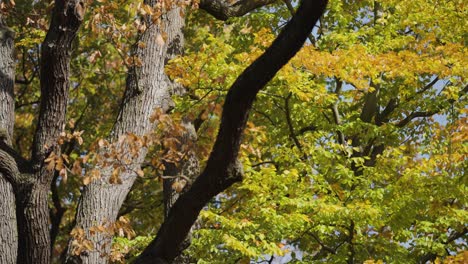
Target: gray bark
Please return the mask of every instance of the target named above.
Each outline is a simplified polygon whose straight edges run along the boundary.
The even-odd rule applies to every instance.
[[[0,263],[15,263],[17,256],[18,236],[16,224],[15,199],[12,187],[10,183],[3,178],[0,173],[0,200],[1,198],[0,207]]]
[[[130,67],[128,74],[125,92],[117,120],[111,134],[110,141],[125,150],[125,146],[119,146],[118,138],[129,133],[139,136],[144,136],[153,130],[156,124],[150,122],[150,117],[158,107],[165,112],[172,106],[170,81],[163,71],[167,58],[181,51],[183,46],[183,38],[182,29],[185,23],[179,7],[175,7],[162,16],[162,27],[155,24],[149,25],[146,31],[139,36],[140,41],[146,44],[144,48],[137,45],[133,52],[142,62],[142,67]],[[120,176],[121,184],[108,183],[112,172],[109,168],[101,168],[101,178],[85,186],[77,211],[76,220],[76,227],[84,229],[87,233],[87,238],[93,242],[94,250],[88,251],[78,256],[73,256],[73,248],[70,243],[67,255],[67,263],[81,263],[98,264],[107,263],[112,241],[112,234],[98,233],[94,235],[90,235],[89,231],[91,227],[114,223],[120,208],[132,186],[137,176],[135,172],[139,169],[147,153],[147,148],[141,148],[137,157],[130,157],[132,166],[126,168]],[[169,37],[163,45],[155,41],[158,35],[165,33]],[[145,1],[146,4],[153,5],[155,1]],[[150,23],[149,17],[146,22]]]
[[[13,133],[14,119],[14,33],[7,27],[3,21],[2,15],[0,13],[0,140],[6,144],[10,145]],[[15,197],[12,184],[0,172],[0,263],[15,263],[17,256],[18,237],[15,206]]]

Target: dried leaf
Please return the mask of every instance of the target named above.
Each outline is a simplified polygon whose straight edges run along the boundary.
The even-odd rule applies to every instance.
[[[143,169],[142,171],[141,169],[137,171],[137,175],[141,177],[145,176],[144,175]]]

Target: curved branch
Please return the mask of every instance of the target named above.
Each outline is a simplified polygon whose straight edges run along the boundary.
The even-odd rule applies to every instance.
[[[308,125],[310,126],[302,127],[297,133],[297,135],[302,135],[306,133],[307,132],[312,132],[317,131],[318,128],[317,127],[313,125]]]
[[[416,118],[423,117],[429,117],[434,115],[438,113],[440,111],[424,111],[426,112],[420,111],[415,111],[410,114],[402,120],[397,123],[396,126],[399,127],[403,127],[405,126],[414,119]]]
[[[0,150],[0,173],[4,175],[7,180],[12,183],[15,184],[18,182],[18,178],[20,173],[17,165],[14,159],[6,152],[2,150]]]
[[[330,247],[323,243],[318,236],[313,233],[309,232],[311,233],[307,233],[313,238],[317,241],[322,248],[324,250],[332,254],[337,254],[336,249]]]
[[[291,15],[294,15],[295,11],[295,10],[291,2],[291,0],[283,0],[283,1],[286,5]],[[311,43],[315,46],[316,42],[316,41],[312,33],[309,33],[308,38]]]
[[[0,172],[6,173],[10,173],[11,177],[15,176],[15,179],[11,178],[9,179],[12,184],[20,183],[19,174],[28,174],[32,173],[32,169],[29,161],[24,158],[18,153],[9,145],[0,139]],[[1,129],[0,132],[1,133]]]
[[[238,0],[234,1],[224,0],[200,0],[200,8],[204,10],[216,18],[224,21],[232,17],[239,17],[244,15],[257,8],[271,4],[278,1],[276,0]]]
[[[220,127],[216,141],[205,168],[189,190],[180,197],[172,208],[166,220],[162,225],[156,237],[136,260],[137,264],[148,263],[170,263],[179,254],[178,250],[203,207],[216,195],[242,179],[242,169],[237,160],[242,134],[246,124],[250,110],[257,94],[292,57],[299,51],[313,27],[324,11],[328,0],[322,0],[312,1],[308,0],[302,0],[299,9],[293,18],[285,27],[270,47],[251,65],[241,74],[230,88],[225,101]]]

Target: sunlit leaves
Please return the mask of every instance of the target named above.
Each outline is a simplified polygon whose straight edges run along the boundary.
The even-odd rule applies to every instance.
[[[450,242],[447,238],[464,230],[466,202],[461,192],[466,191],[465,166],[466,144],[461,143],[465,137],[466,99],[467,52],[463,30],[465,10],[460,2],[342,1],[330,1],[329,9],[313,34],[318,42],[306,45],[292,61],[284,67],[259,95],[253,109],[240,152],[247,175],[243,183],[217,197],[202,216],[203,228],[198,231],[191,252],[206,261],[223,258],[259,260],[288,253],[275,253],[257,242],[259,236],[272,243],[289,245],[301,252],[302,260],[328,263],[348,261],[352,250],[356,262],[369,260],[404,263],[414,261],[430,253],[445,257],[448,252],[458,252],[467,241]],[[215,100],[212,93],[222,93],[229,84],[230,76],[255,59],[268,45],[277,31],[268,26],[254,31],[243,23],[208,29],[201,27],[186,55],[173,61],[166,70],[175,80],[192,89],[197,97],[177,102],[179,111],[189,110],[195,118],[199,112],[206,125],[218,121],[219,111],[205,112],[192,106]],[[440,119],[451,119],[449,123],[441,125]],[[435,112],[443,116],[434,118]]]

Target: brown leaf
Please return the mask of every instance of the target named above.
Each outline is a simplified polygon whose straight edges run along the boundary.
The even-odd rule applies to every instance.
[[[59,173],[59,174],[62,178],[64,183],[68,182],[67,181],[67,172],[66,168],[62,168]]]
[[[91,177],[84,177],[83,182],[84,185],[88,185],[91,181]]]
[[[137,174],[138,176],[143,177],[144,175],[143,169],[142,171],[140,168],[137,172]]]

